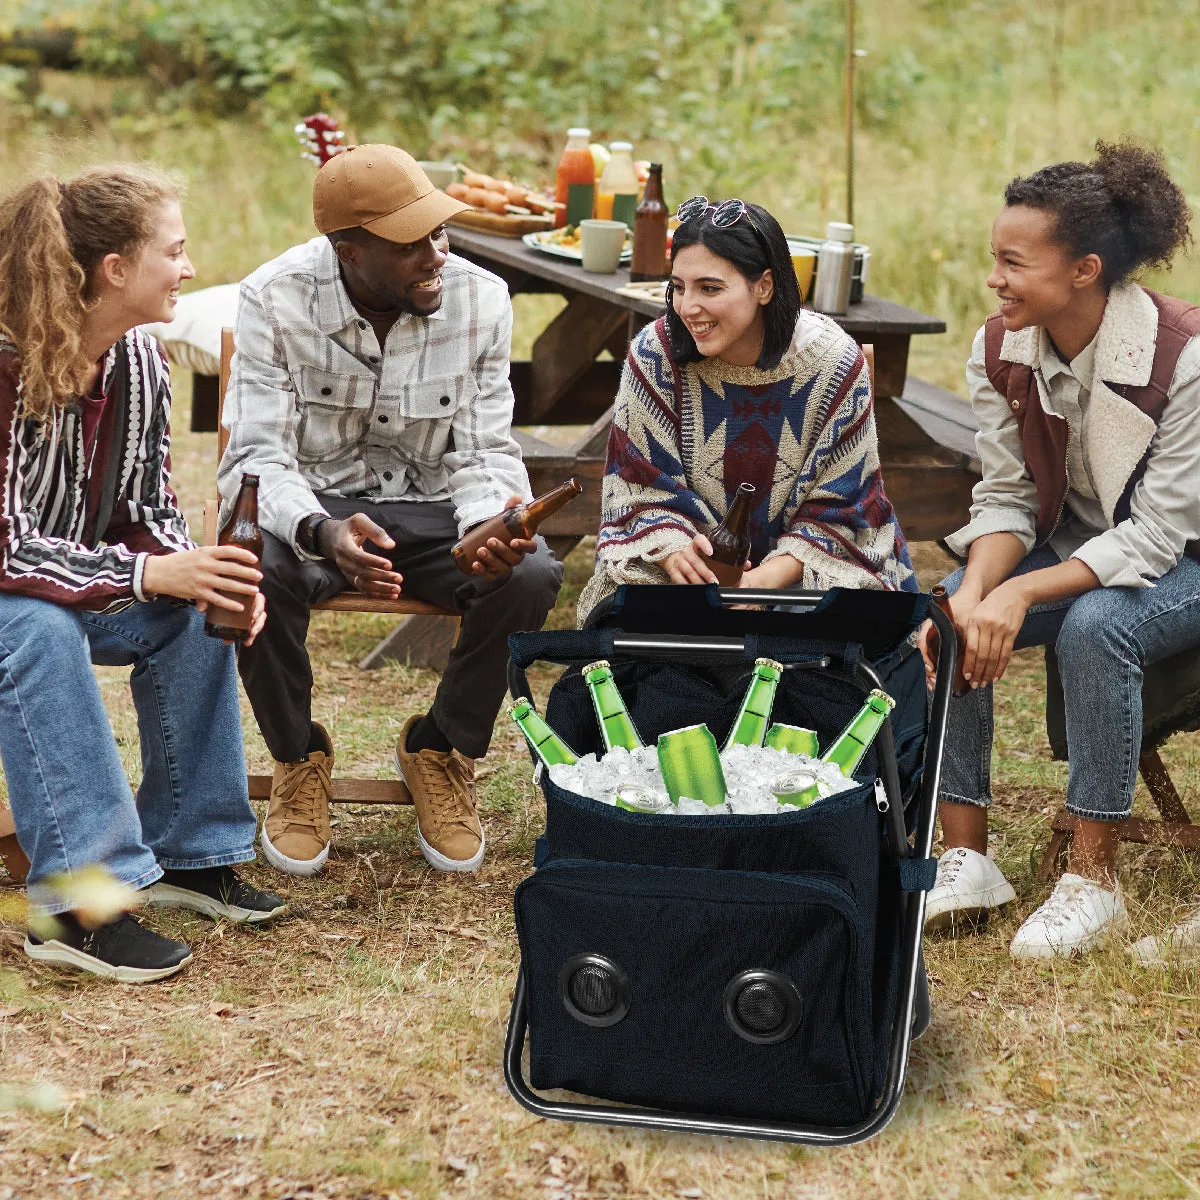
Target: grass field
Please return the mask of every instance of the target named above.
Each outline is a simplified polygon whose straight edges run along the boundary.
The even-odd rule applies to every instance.
[[[808,1200],[854,1196],[981,1200],[988,1197],[1186,1197],[1200,1194],[1200,982],[1196,969],[1134,970],[1118,944],[1076,962],[1015,964],[1005,949],[1021,918],[1045,897],[1029,867],[1065,787],[1065,767],[1048,761],[1038,653],[1020,653],[997,699],[995,855],[1017,888],[1019,902],[976,936],[928,943],[934,1023],[914,1049],[905,1102],[889,1130],[865,1146],[829,1151],[574,1127],[535,1120],[506,1096],[499,1063],[516,960],[510,894],[529,867],[543,815],[524,752],[505,723],[479,769],[490,854],[478,877],[441,878],[416,851],[411,810],[339,809],[330,866],[317,880],[284,880],[259,866],[255,882],[287,891],[294,916],[274,929],[247,931],[177,914],[154,914],[153,925],[193,943],[195,963],[164,985],[130,990],[32,968],[20,951],[20,923],[0,926],[0,1197],[406,1197]],[[1131,127],[1165,142],[1185,184],[1196,193],[1198,123],[1176,101],[1188,86],[1196,7],[1141,4],[1131,16],[1113,2],[1030,4],[956,6],[911,0],[874,12],[863,37],[873,52],[908,37],[915,61],[965,64],[909,85],[928,105],[905,138],[861,140],[860,227],[878,253],[876,290],[948,318],[950,334],[915,347],[914,371],[956,389],[972,330],[988,309],[982,277],[988,223],[1004,178]],[[151,157],[180,169],[192,182],[187,214],[200,285],[232,279],[309,234],[309,168],[294,158],[289,133],[246,122],[168,121],[130,105],[112,117],[115,84],[52,76],[46,89],[69,97],[78,116],[55,127],[7,125],[0,141],[0,169],[12,179],[43,155],[65,166],[106,157]],[[390,626],[384,618],[320,616],[309,643],[317,673],[315,712],[334,734],[340,771],[388,776],[391,745],[404,719],[431,697],[437,678],[399,665],[363,674],[354,665]],[[836,129],[780,150],[781,166],[740,193],[775,206],[798,231],[837,215]],[[1200,888],[1196,864],[1161,851],[1124,849],[1119,862],[1137,936],[1160,929]],[[189,379],[179,373],[174,457],[180,494],[194,526],[211,483],[214,436],[188,434]],[[123,671],[98,672],[130,776],[138,772],[136,730]],[[1163,756],[1194,811],[1200,790],[1200,739],[1188,735],[1169,742]],[[553,624],[568,627],[589,566],[586,546],[573,554]],[[1046,85],[1056,20],[1068,22],[1057,92]],[[671,198],[712,186],[700,167],[678,167]],[[545,302],[519,311],[518,354],[545,315]],[[972,77],[970,55],[995,45],[1007,64]],[[247,708],[243,719],[252,770],[269,764]],[[945,568],[935,547],[915,547],[926,585]],[[1173,290],[1200,296],[1200,275],[1185,265]]]

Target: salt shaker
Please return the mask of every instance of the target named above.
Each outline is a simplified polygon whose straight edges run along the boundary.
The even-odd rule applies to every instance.
[[[846,313],[849,305],[855,251],[853,243],[853,225],[831,221],[827,226],[826,239],[820,246],[818,253],[817,274],[813,304],[814,309],[819,312],[838,315]]]

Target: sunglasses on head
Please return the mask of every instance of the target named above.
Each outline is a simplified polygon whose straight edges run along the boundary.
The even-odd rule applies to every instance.
[[[706,196],[694,196],[680,204],[675,214],[680,225],[711,213],[710,221],[715,228],[726,228],[735,224],[745,216],[749,221],[747,207],[744,201],[734,198],[712,205]],[[750,221],[752,229],[754,222]]]

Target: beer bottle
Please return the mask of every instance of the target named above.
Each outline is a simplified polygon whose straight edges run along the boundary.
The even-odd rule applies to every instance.
[[[642,200],[634,211],[633,242],[630,266],[630,281],[644,281],[666,279],[669,274],[666,251],[668,212],[663,193],[661,164],[651,163]]]
[[[755,487],[748,483],[741,483],[738,488],[733,502],[724,518],[708,536],[713,552],[706,562],[722,587],[735,587],[739,584],[750,549],[749,519],[754,506]]]
[[[464,573],[469,575],[478,550],[494,537],[507,545],[516,539],[531,539],[542,522],[584,491],[576,479],[572,478],[543,495],[527,503],[506,510],[484,521],[467,532],[451,549],[455,562]]]
[[[782,664],[768,658],[761,657],[755,660],[754,670],[740,709],[723,749],[727,750],[735,745],[758,746],[762,745],[782,670]]]
[[[556,765],[574,765],[578,759],[575,753],[536,711],[528,699],[521,697],[508,706],[507,713],[521,730],[536,755],[547,768]]]
[[[895,703],[893,699],[881,690],[875,688],[869,694],[865,704],[822,756],[822,761],[837,765],[845,777],[852,778],[867,749],[888,716]]]
[[[593,702],[606,750],[621,747],[630,751],[641,748],[643,744],[614,681],[610,665],[607,660],[599,660],[583,668],[582,674]]]
[[[971,690],[963,672],[964,654],[965,649],[962,637],[954,618],[950,603],[950,597],[943,585],[937,584],[931,590],[931,599],[950,621],[955,631],[957,647],[952,687],[952,695],[959,698]],[[936,661],[940,646],[940,634],[934,625],[928,643],[931,653]]]
[[[258,521],[258,498],[259,476],[244,473],[230,518],[218,536],[218,545],[234,545],[250,551],[259,562],[263,553],[263,540]],[[220,592],[226,599],[242,605],[242,612],[210,604],[206,613],[205,632],[212,637],[241,644],[247,636],[253,619],[254,597],[243,593]]]

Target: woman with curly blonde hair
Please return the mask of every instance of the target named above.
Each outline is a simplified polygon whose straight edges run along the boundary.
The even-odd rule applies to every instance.
[[[243,549],[194,546],[168,481],[170,389],[166,363],[156,343],[136,326],[171,319],[181,282],[193,277],[177,191],[169,179],[147,168],[117,165],[92,168],[65,182],[47,173],[0,200],[0,749],[18,840],[30,860],[29,897],[34,916],[53,917],[53,930],[35,920],[24,945],[30,958],[134,983],[171,975],[191,958],[187,945],[153,933],[127,913],[93,928],[74,910],[61,881],[96,864],[153,903],[177,905],[236,920],[259,921],[282,910],[282,901],[239,880],[231,865],[252,860],[255,819],[248,802],[232,648],[205,636],[203,610],[226,590],[256,607],[255,633],[265,620],[254,557]],[[131,687],[141,735],[142,780],[134,802],[91,663],[132,666]]]

